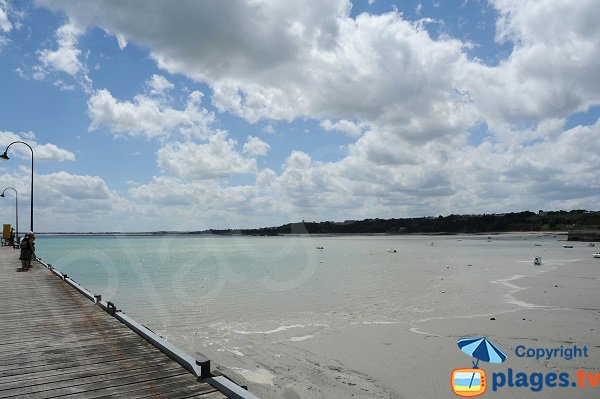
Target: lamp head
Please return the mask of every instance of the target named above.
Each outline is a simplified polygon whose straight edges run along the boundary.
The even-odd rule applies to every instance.
[[[8,160],[9,158],[6,151],[1,155],[0,154],[0,158],[4,160]]]
[[[5,197],[4,193],[2,193],[1,195],[0,193],[0,197]]]

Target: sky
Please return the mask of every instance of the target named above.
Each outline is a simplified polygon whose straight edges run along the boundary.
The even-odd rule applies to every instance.
[[[297,221],[331,221],[548,210],[598,209],[600,197],[600,8],[595,0],[441,0],[401,1],[367,0],[227,0],[134,1],[0,0],[0,152],[13,141],[26,141],[34,151],[34,226],[36,231],[173,231],[274,226]],[[18,191],[20,231],[29,229],[31,153],[24,144],[13,144],[8,151],[10,159],[0,162],[0,184]],[[14,190],[7,190],[0,202],[0,219],[15,224]]]

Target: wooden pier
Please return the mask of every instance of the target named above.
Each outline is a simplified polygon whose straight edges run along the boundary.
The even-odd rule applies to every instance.
[[[228,397],[205,381],[201,380],[91,301],[51,271],[37,262],[32,262],[33,268],[27,272],[20,272],[19,250],[2,246],[0,253],[0,398],[196,398],[211,399]]]

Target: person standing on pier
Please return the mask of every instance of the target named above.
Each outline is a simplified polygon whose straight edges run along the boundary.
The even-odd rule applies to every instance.
[[[35,237],[33,232],[28,232],[23,239],[20,244],[21,253],[20,254],[20,258],[22,265],[22,271],[28,271],[31,267],[31,259],[34,253],[34,243]]]

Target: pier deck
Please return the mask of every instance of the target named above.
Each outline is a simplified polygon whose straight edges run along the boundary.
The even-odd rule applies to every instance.
[[[138,335],[90,301],[47,269],[36,262],[28,272],[20,272],[19,251],[6,247],[1,247],[0,255],[0,398],[22,397],[35,398],[198,398],[210,399],[227,397],[210,385],[200,380]]]

